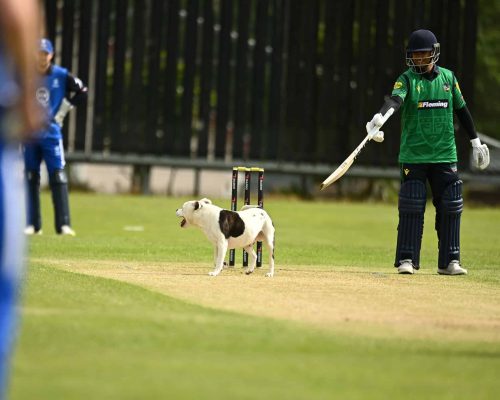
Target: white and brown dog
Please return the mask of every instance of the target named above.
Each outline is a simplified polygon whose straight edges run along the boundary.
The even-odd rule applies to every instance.
[[[212,276],[217,276],[223,268],[227,249],[244,248],[250,256],[249,265],[246,274],[253,273],[257,258],[253,246],[256,241],[262,241],[269,250],[269,272],[265,275],[271,278],[274,274],[274,240],[275,230],[272,221],[267,212],[256,206],[245,206],[238,212],[226,210],[212,204],[209,199],[205,198],[197,201],[189,201],[183,204],[182,208],[176,210],[176,215],[183,218],[181,222],[181,227],[185,228],[191,225],[199,227],[214,245],[214,259],[215,269],[208,274]]]

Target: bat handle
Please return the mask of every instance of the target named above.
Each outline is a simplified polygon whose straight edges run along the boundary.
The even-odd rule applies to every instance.
[[[392,107],[390,108],[389,108],[385,115],[383,116],[384,124],[390,117],[391,116],[392,116],[394,112],[395,111],[393,107]]]

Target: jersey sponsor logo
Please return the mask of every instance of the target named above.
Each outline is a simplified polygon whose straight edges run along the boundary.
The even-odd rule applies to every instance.
[[[400,89],[403,85],[403,83],[399,81],[395,82],[393,89],[395,90]]]
[[[53,83],[52,84],[52,88],[59,88],[60,86],[59,81],[58,79],[54,79]]]
[[[423,100],[418,102],[417,108],[420,110],[425,109],[439,109],[439,108],[443,109],[447,109],[449,104],[448,100]]]
[[[50,98],[50,91],[45,87],[41,87],[37,89],[36,94],[36,98],[39,103],[46,108],[49,104]]]

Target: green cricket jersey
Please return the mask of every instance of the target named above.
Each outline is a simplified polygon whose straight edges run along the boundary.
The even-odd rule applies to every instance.
[[[435,79],[430,80],[423,76],[415,73],[409,69],[399,76],[394,85],[392,96],[397,95],[404,101],[401,107],[402,115],[402,130],[399,159],[399,163],[448,163],[457,162],[457,157],[453,121],[453,111],[462,108],[465,103],[457,81],[452,71],[437,66]]]

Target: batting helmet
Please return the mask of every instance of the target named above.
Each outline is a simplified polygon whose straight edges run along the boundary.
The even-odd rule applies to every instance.
[[[421,74],[426,72],[429,65],[434,64],[438,61],[440,53],[440,46],[435,35],[431,31],[423,29],[412,32],[409,38],[406,50],[406,65],[410,67],[415,73]],[[430,51],[431,53],[427,64],[415,65],[412,56],[414,52],[420,52],[422,51]]]

